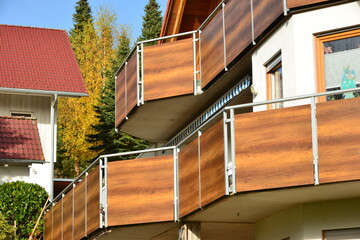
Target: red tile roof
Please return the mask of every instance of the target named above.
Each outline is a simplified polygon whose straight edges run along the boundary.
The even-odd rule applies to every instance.
[[[18,117],[0,116],[0,159],[10,159],[33,160],[44,160],[44,158],[40,141],[36,120],[28,118]]]
[[[82,77],[66,31],[62,30],[6,25],[0,25],[0,88],[20,89],[31,90],[39,90],[53,92],[60,92],[59,94],[69,93],[77,95],[85,95],[86,91]]]

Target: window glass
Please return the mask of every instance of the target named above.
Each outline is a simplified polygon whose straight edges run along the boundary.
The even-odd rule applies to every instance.
[[[325,230],[324,233],[324,240],[360,240],[360,228],[354,228],[350,229],[345,229],[329,230]]]
[[[324,41],[322,42],[323,54],[324,73],[325,87],[326,91],[332,91],[336,90],[345,89],[355,88],[360,86],[360,36],[353,36],[351,37],[339,38],[334,40]],[[350,98],[359,96],[359,93],[355,92],[350,92],[343,94],[339,95],[329,96],[327,100],[333,100]]]
[[[283,98],[284,97],[283,92],[283,79],[282,66],[281,62],[278,62],[275,66],[268,71],[267,76],[268,81],[267,85],[268,91],[268,100],[279,99]],[[281,108],[283,107],[283,103],[275,103],[277,104],[272,104],[271,108]]]

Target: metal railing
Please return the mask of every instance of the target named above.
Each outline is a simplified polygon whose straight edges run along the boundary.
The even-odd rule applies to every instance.
[[[315,186],[319,184],[318,152],[318,137],[317,128],[316,107],[317,105],[316,98],[332,95],[336,95],[351,92],[360,91],[360,87],[357,88],[327,92],[310,94],[290,97],[279,99],[242,104],[224,107],[222,110],[217,112],[195,129],[185,138],[173,146],[149,149],[112,154],[101,155],[87,168],[47,206],[47,210],[54,205],[61,198],[65,196],[67,192],[74,188],[78,182],[80,182],[83,177],[88,175],[98,164],[100,173],[99,178],[100,223],[99,228],[106,228],[108,214],[107,209],[108,193],[107,176],[109,159],[122,156],[142,154],[147,153],[162,152],[163,154],[167,151],[173,151],[173,166],[174,174],[173,179],[174,183],[173,190],[174,221],[179,221],[179,171],[178,154],[180,147],[184,147],[186,142],[201,135],[213,122],[212,120],[223,119],[224,161],[225,183],[226,195],[236,194],[236,164],[235,151],[236,147],[235,142],[235,129],[234,125],[235,117],[235,110],[237,109],[253,107],[266,105],[307,99],[311,100],[310,109],[311,107],[311,127],[313,159],[314,182]],[[236,115],[241,117],[241,114]]]
[[[179,218],[178,213],[178,209],[179,205],[178,198],[179,191],[178,190],[178,160],[177,158],[179,149],[175,146],[169,146],[171,147],[166,147],[147,149],[120,153],[101,155],[91,164],[76,178],[58,195],[46,206],[46,210],[55,205],[57,201],[58,201],[65,196],[67,192],[76,187],[77,183],[81,182],[83,178],[88,176],[92,169],[94,169],[98,164],[99,168],[99,194],[100,210],[99,208],[100,216],[100,224],[99,228],[104,228],[108,226],[108,203],[107,205],[108,197],[108,163],[111,158],[125,156],[133,155],[137,155],[147,153],[173,151],[174,181],[174,218],[176,222]],[[84,188],[87,190],[87,186]],[[85,218],[85,224],[87,221]],[[85,226],[86,229],[86,223]]]
[[[200,94],[202,93],[201,86],[202,77],[201,77],[202,72],[201,61],[201,31],[205,29],[207,25],[217,14],[222,14],[222,22],[223,42],[224,64],[224,70],[228,72],[227,63],[226,36],[225,25],[225,9],[226,5],[230,0],[222,0],[210,14],[205,20],[196,30],[150,39],[137,42],[135,47],[132,50],[118,70],[115,75],[115,78],[119,73],[126,65],[132,55],[136,53],[137,65],[137,106],[144,104],[144,48],[144,44],[159,41],[185,36],[192,35],[193,41],[193,67],[194,95]],[[251,21],[252,41],[255,46],[254,26],[253,1],[254,0],[250,0],[251,10]],[[287,4],[287,0],[283,0],[284,10],[284,15],[286,16],[288,12]],[[197,51],[200,55],[198,63],[197,61]],[[201,76],[198,80],[197,78],[198,74]],[[197,42],[199,43],[197,47]]]

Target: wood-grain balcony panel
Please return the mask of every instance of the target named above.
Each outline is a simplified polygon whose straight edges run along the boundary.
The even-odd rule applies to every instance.
[[[44,219],[45,223],[44,224],[45,228],[44,233],[44,239],[47,240],[52,240],[53,238],[53,222],[52,209],[51,209],[45,214]]]
[[[129,60],[127,65],[126,76],[126,90],[127,94],[125,114],[128,115],[128,114],[137,104],[137,55],[133,54]]]
[[[198,138],[196,138],[188,145],[182,149],[179,153],[178,159],[179,171],[179,212],[180,218],[196,210],[201,207],[200,203],[199,194],[199,166],[198,143]]]
[[[73,235],[73,189],[72,189],[68,192],[67,192],[62,201],[63,201],[63,239],[72,239]]]
[[[319,159],[319,171],[320,183],[324,183],[341,181],[356,180],[360,179],[360,116],[360,98],[353,98],[342,100],[325,102],[317,104],[318,131]]]
[[[146,223],[155,222],[174,221],[173,208],[173,186],[173,155],[155,157],[109,162],[108,167],[108,226]]]
[[[225,9],[225,20],[226,42],[226,49],[227,57],[226,55],[227,64],[229,64],[248,46],[252,43],[251,15],[251,11],[250,0],[231,0],[226,4]]]
[[[210,128],[203,132],[200,138],[200,164],[201,186],[201,206],[204,206],[209,203],[225,195],[225,181],[224,158],[224,146],[223,121],[221,120]]]
[[[265,30],[267,28],[280,16],[283,14],[284,7],[283,6],[283,0],[251,0],[253,1],[254,19],[254,35],[255,39],[261,35]]]
[[[116,94],[115,92],[116,104],[115,114],[116,120],[116,126],[117,126],[125,119],[126,115],[125,108],[126,110],[126,104],[125,81],[126,81],[125,76],[125,66],[124,66],[117,76],[116,79]]]
[[[292,8],[304,6],[313,4],[322,2],[326,2],[330,0],[287,0],[287,6],[288,8]]]
[[[201,56],[201,77],[202,83],[201,82],[202,89],[224,69],[224,50],[223,27],[222,15],[221,10],[201,32],[200,36]]]
[[[87,185],[87,193],[86,197],[87,209],[87,235],[99,228],[100,224],[100,203],[99,196],[100,192],[99,173],[99,167],[95,167],[89,174],[86,179]]]
[[[53,239],[62,239],[62,209],[62,203],[60,199],[53,207]]]
[[[150,46],[144,48],[144,97],[145,101],[158,99],[177,96],[193,93],[193,83],[194,79],[193,74],[194,71],[193,66],[193,43],[192,38],[172,42]]]
[[[314,184],[313,175],[313,168],[311,118],[310,106],[306,105],[251,113],[239,114],[235,115],[235,120],[234,124],[235,128],[236,160],[236,186],[237,192],[277,188],[303,185]]]
[[[84,181],[80,182],[75,186],[74,191],[74,239],[80,239],[86,236],[85,229],[85,193],[85,181],[83,180]]]

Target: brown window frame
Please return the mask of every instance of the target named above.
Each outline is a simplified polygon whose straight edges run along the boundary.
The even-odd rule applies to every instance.
[[[280,68],[282,68],[282,63],[281,52],[279,52],[270,60],[265,64],[264,65],[266,68],[266,90],[267,100],[272,100],[276,99],[273,93],[274,91],[274,87],[275,83],[273,83],[275,78],[275,72]],[[269,109],[283,108],[283,104],[268,104],[267,107]],[[281,83],[281,87],[282,95],[284,94],[283,89],[283,80]]]
[[[316,79],[317,77],[316,84],[317,92],[325,92],[326,90],[325,82],[324,63],[324,42],[326,42],[343,39],[358,36],[360,35],[360,28],[349,30],[344,30],[340,32],[335,33],[331,33],[324,35],[318,36],[314,36],[315,40],[316,62]],[[322,102],[326,100],[325,96],[318,99]]]

